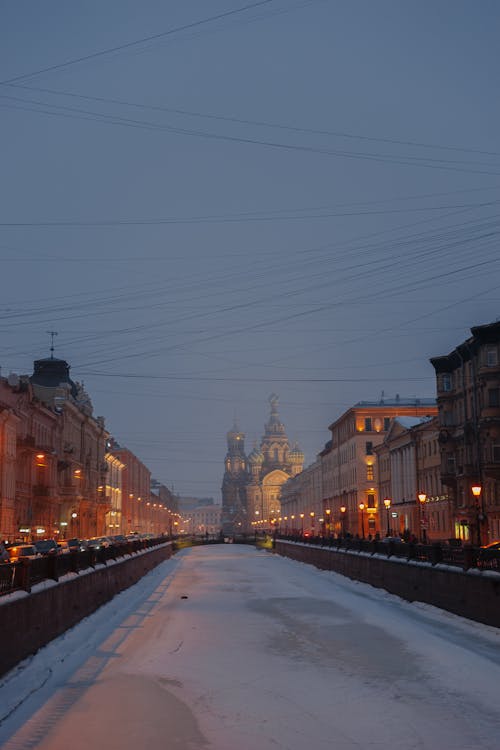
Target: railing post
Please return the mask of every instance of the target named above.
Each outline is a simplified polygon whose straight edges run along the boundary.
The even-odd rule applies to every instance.
[[[467,570],[473,566],[473,548],[469,546],[465,546],[463,550],[463,570]]]
[[[407,560],[415,559],[417,556],[417,548],[415,544],[411,542],[407,544]]]
[[[49,556],[48,555],[47,564],[48,578],[58,582],[59,579],[57,567],[58,559],[58,555],[53,555]]]
[[[442,549],[440,544],[433,544],[431,548],[431,560],[432,566],[442,562],[443,558],[443,554]]]
[[[18,563],[15,568],[15,575],[19,574],[19,579],[20,587],[29,594],[31,591],[31,582],[30,569],[31,561],[27,558],[22,559]]]
[[[72,551],[70,551],[71,558],[71,572],[78,573],[79,571],[79,552],[76,550]]]

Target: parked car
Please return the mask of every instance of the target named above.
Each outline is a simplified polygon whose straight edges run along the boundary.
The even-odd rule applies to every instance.
[[[10,562],[16,562],[21,559],[26,558],[30,558],[32,559],[38,556],[38,553],[35,545],[21,545],[9,547],[8,553],[10,558]]]
[[[54,539],[47,539],[43,540],[39,540],[34,543],[34,545],[38,553],[42,555],[51,555],[49,556],[60,554],[60,550],[57,543]]]
[[[68,549],[71,551],[84,551],[88,549],[88,545],[85,540],[81,540],[77,538],[74,538],[67,540]]]
[[[380,542],[386,544],[390,543],[399,544],[403,544],[404,540],[400,537],[390,536],[386,536],[380,540]]]
[[[478,562],[480,566],[495,568],[500,568],[500,540],[496,540],[480,548],[478,556]]]
[[[68,542],[65,540],[60,540],[56,543],[61,553],[69,553],[70,549],[69,550]]]
[[[112,543],[116,545],[120,545],[125,544],[129,541],[125,535],[124,535],[118,534],[120,535],[114,535],[110,538]]]
[[[98,549],[103,548],[110,547],[112,543],[111,538],[104,536],[102,537],[98,537],[87,540],[87,544],[89,548]]]

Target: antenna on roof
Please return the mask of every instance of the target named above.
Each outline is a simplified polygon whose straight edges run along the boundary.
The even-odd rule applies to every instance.
[[[54,337],[58,335],[58,332],[54,331],[47,331],[47,334],[50,335],[51,339],[51,345],[50,349],[51,355],[50,359],[54,359]]]
[[[385,391],[383,390],[381,391],[380,404],[382,404],[384,403]]]

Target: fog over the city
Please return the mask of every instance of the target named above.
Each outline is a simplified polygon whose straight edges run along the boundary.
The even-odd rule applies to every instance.
[[[3,372],[32,373],[32,360],[49,355],[50,331],[55,331],[55,355],[70,362],[72,378],[83,382],[110,432],[144,461],[156,477],[180,494],[220,498],[226,437],[235,417],[247,437],[247,452],[262,434],[271,392],[278,393],[280,415],[291,441],[298,441],[309,464],[328,439],[328,425],[355,401],[396,397],[434,397],[435,384],[429,357],[448,353],[468,336],[471,326],[490,323],[499,317],[500,106],[498,95],[500,8],[497,2],[380,0],[240,0],[114,0],[79,3],[16,1],[0,7],[0,118],[3,148],[0,190],[0,364]]]

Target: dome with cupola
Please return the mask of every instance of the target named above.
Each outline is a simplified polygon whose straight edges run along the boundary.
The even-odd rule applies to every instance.
[[[264,455],[260,448],[255,444],[253,449],[248,457],[249,463],[254,464],[262,464],[264,461]]]

